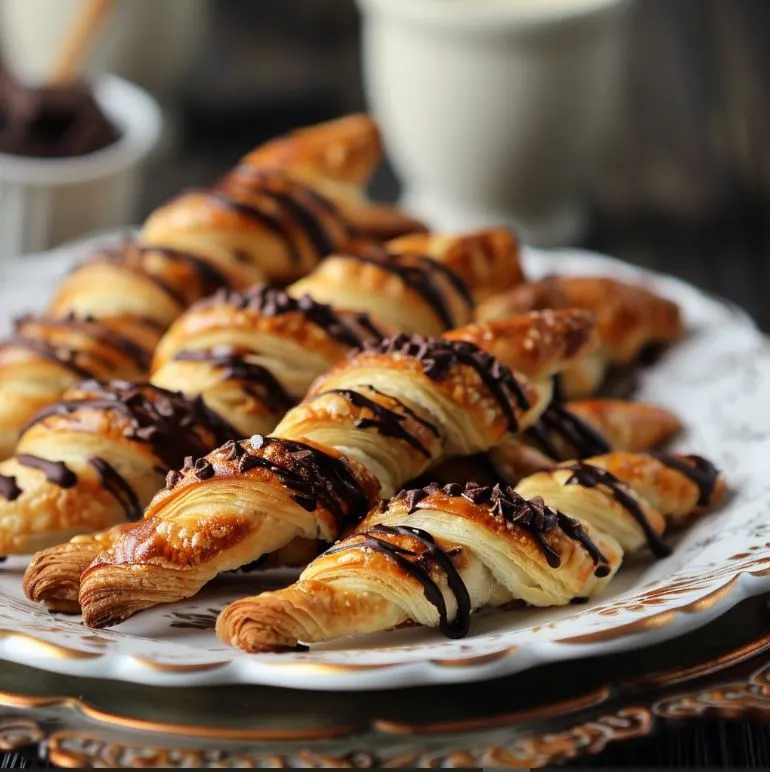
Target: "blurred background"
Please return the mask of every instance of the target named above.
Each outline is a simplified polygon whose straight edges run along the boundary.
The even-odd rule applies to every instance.
[[[604,143],[584,194],[590,217],[579,244],[678,275],[747,307],[765,329],[770,329],[770,268],[768,210],[770,206],[770,49],[766,44],[770,5],[766,0],[637,0],[631,7],[620,73],[621,92],[611,132]],[[367,108],[361,70],[361,20],[354,0],[171,0],[118,0],[108,35],[93,56],[95,68],[105,65],[152,91],[161,102],[166,120],[164,140],[143,172],[136,213],[138,221],[179,190],[212,181],[255,144],[288,128]],[[375,180],[374,197],[395,200],[400,192],[396,176],[387,164]],[[146,17],[128,15],[126,6],[145,6]],[[6,31],[6,49],[13,48],[13,35]]]

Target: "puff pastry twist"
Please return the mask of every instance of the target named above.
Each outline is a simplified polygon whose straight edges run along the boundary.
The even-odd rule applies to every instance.
[[[442,464],[428,472],[433,481],[445,483],[471,479],[487,484],[515,484],[523,477],[556,465],[561,461],[584,458],[613,451],[650,451],[668,441],[681,427],[679,420],[671,411],[655,404],[609,399],[594,399],[564,403],[553,401],[535,424],[520,436],[508,436],[497,446],[487,453],[472,457],[455,459]]]
[[[403,335],[366,348],[318,380],[303,403],[288,412],[271,437],[236,443],[219,449],[180,472],[170,474],[167,489],[153,498],[144,521],[121,535],[115,546],[95,559],[82,576],[80,598],[85,622],[93,627],[114,624],[140,609],[192,595],[218,573],[239,567],[298,538],[333,542],[380,494],[388,495],[442,457],[483,451],[497,444],[507,432],[523,430],[535,420],[550,400],[553,373],[594,346],[592,316],[579,311],[536,313],[524,319],[474,327],[476,342]],[[508,365],[531,372],[530,378],[515,376]],[[537,339],[537,351],[525,343]],[[500,358],[487,352],[499,349]]]
[[[677,340],[683,335],[683,325],[678,305],[646,288],[607,277],[589,276],[554,276],[538,282],[523,283],[484,302],[477,310],[477,317],[482,320],[493,320],[542,308],[581,308],[595,312],[601,345],[593,357],[588,358],[561,374],[561,387],[565,398],[578,399],[592,395],[602,383],[610,367],[628,365],[638,358],[645,348],[658,344],[667,344]]]
[[[724,492],[724,481],[710,463],[696,456],[658,457],[635,454],[612,454],[529,477],[516,487],[447,484],[407,490],[374,510],[355,532],[329,549],[306,568],[296,583],[285,589],[239,600],[229,605],[218,617],[217,632],[222,640],[249,652],[294,650],[300,643],[318,643],[357,633],[370,633],[407,625],[437,627],[448,637],[462,637],[469,631],[472,611],[485,607],[500,607],[518,600],[534,606],[564,605],[575,599],[591,597],[603,589],[620,566],[624,552],[656,541],[665,524],[665,517],[696,511],[717,501]]]
[[[162,483],[167,469],[177,466],[189,455],[198,455],[226,437],[213,430],[207,416],[200,406],[172,393],[150,386],[139,386],[120,381],[112,381],[102,385],[92,381],[83,383],[67,392],[65,400],[49,406],[36,415],[26,427],[14,456],[0,463],[0,554],[30,553],[48,544],[62,541],[84,530],[100,530],[126,520],[137,520],[141,517],[144,505]]]
[[[82,320],[67,316],[62,318],[46,317],[25,317],[17,321],[13,335],[0,343],[0,459],[7,457],[16,445],[21,427],[41,408],[59,399],[65,391],[84,379],[117,379],[138,380],[145,376],[151,357],[151,353],[161,334],[161,329],[141,318],[117,317],[101,322],[87,317]]]

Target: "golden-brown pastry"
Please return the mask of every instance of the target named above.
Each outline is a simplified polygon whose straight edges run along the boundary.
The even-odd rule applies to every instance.
[[[101,530],[122,522],[139,519],[147,502],[162,484],[167,470],[178,466],[187,455],[199,455],[224,438],[210,427],[207,417],[195,405],[175,394],[149,386],[136,386],[119,380],[102,384],[86,382],[67,392],[65,400],[49,406],[35,416],[27,425],[14,455],[0,464],[0,554],[28,554],[49,545],[59,543],[81,532]]]
[[[376,244],[372,242],[349,242],[343,251],[329,257],[307,276],[291,285],[287,291],[295,297],[308,295],[319,301],[331,304],[336,308],[368,313],[371,317],[391,330],[435,336],[451,328],[466,324],[472,320],[473,303],[469,290],[463,281],[439,262],[424,253],[396,251],[390,244]],[[424,236],[427,247],[432,236]]]
[[[527,501],[510,488],[469,485],[429,486],[404,492],[371,513],[362,527],[312,562],[293,585],[285,589],[239,600],[229,605],[219,616],[216,632],[223,641],[249,652],[295,650],[299,643],[320,643],[348,635],[374,632],[414,624],[438,628],[449,638],[463,638],[470,629],[472,612],[483,607],[499,607],[516,600],[539,606],[561,605],[596,594],[607,584],[620,564],[623,553],[613,539],[545,506],[541,498]]]
[[[425,231],[424,224],[395,207],[372,202],[365,196],[364,189],[382,160],[382,146],[378,128],[370,116],[357,114],[291,132],[285,136],[269,142],[245,156],[237,167],[221,179],[221,185],[228,190],[249,190],[258,174],[266,169],[280,168],[289,171],[296,179],[305,183],[335,203],[344,216],[352,232],[359,237],[379,241],[387,241],[401,235]]]
[[[147,247],[135,242],[128,242],[117,248],[97,251],[63,280],[49,307],[49,314],[58,317],[73,315],[79,318],[90,317],[101,320],[119,316],[152,320],[162,329],[167,328],[189,305],[221,288],[243,288],[263,280],[264,276],[259,268],[246,263],[235,254],[224,252],[219,261],[205,254],[200,255],[167,247]]]
[[[438,260],[463,280],[477,302],[516,286],[525,280],[520,260],[520,244],[515,234],[506,228],[494,227],[459,235],[439,235],[411,234],[392,241],[388,246],[397,252],[411,252],[428,253],[433,259]]]
[[[338,119],[289,131],[284,135],[266,142],[243,158],[242,163],[251,167],[275,167],[291,169],[294,173],[322,177],[328,180],[361,188],[365,187],[382,159],[382,142],[378,128],[374,120],[366,114],[351,114]]]
[[[144,523],[125,532],[112,548],[98,557],[83,574],[80,595],[85,622],[93,627],[114,624],[142,608],[192,595],[219,572],[233,569],[287,544],[296,537],[333,541],[372,501],[372,496],[391,493],[442,457],[483,451],[497,444],[507,432],[524,429],[539,417],[551,396],[551,373],[559,368],[555,354],[538,357],[545,365],[541,380],[517,378],[508,367],[529,348],[522,345],[530,330],[519,323],[504,322],[473,328],[478,343],[402,335],[362,350],[318,380],[303,403],[289,411],[272,436],[234,443],[211,454],[168,479],[168,488],[153,500]],[[530,326],[541,330],[540,344],[559,351],[565,365],[594,346],[592,316],[579,311],[530,315]],[[337,508],[336,519],[320,496],[336,495],[343,485],[358,515]],[[499,336],[509,341],[506,361],[491,357],[481,346],[494,347]],[[559,327],[569,331],[570,346],[548,332]],[[516,342],[508,329],[514,324],[522,337]],[[582,324],[582,344],[575,330]]]
[[[362,188],[381,161],[381,146],[376,128],[366,116],[354,117],[303,129],[266,145],[249,154],[214,186],[182,194],[152,214],[139,234],[139,241],[146,245],[171,247],[223,260],[235,254],[246,264],[257,267],[268,282],[287,283],[304,275],[324,257],[335,251],[354,236],[380,238],[425,230],[424,226],[390,208],[382,208],[368,202]]]
[[[309,184],[280,169],[259,169],[251,174],[248,186],[221,183],[216,186],[184,193],[157,210],[148,218],[138,237],[140,243],[152,246],[160,245],[186,251],[209,255],[222,259],[235,253],[244,262],[258,267],[269,282],[287,283],[307,273],[324,257],[337,249],[351,237],[350,225],[336,203]]]
[[[111,547],[118,539],[122,531],[126,530],[131,523],[122,523],[108,529],[89,534],[80,534],[65,542],[36,552],[24,574],[23,587],[26,596],[33,601],[42,603],[51,611],[76,614],[80,612],[78,597],[80,586],[80,578],[83,572],[99,553]]]
[[[366,312],[391,330],[435,336],[451,328],[466,325],[473,319],[474,298],[487,290],[491,273],[496,271],[501,275],[497,282],[504,282],[504,275],[519,272],[517,244],[509,232],[503,229],[488,229],[461,234],[417,234],[393,240],[385,244],[361,241],[349,241],[342,250],[328,257],[309,275],[293,284],[287,291],[294,295],[308,294],[317,300],[332,304],[335,308]]]
[[[677,305],[645,288],[606,277],[578,277],[556,276],[537,282],[521,284],[508,291],[492,297],[478,307],[476,316],[482,320],[500,319],[534,310],[548,308],[581,308],[595,312],[601,345],[593,358],[587,358],[561,375],[561,384],[565,398],[573,399],[591,396],[603,381],[609,365],[628,365],[636,359],[644,348],[652,344],[666,344],[678,340],[683,334],[683,324]]]
[[[670,554],[670,549],[660,538],[668,518],[680,520],[686,516],[704,511],[722,499],[727,491],[725,481],[713,464],[699,455],[639,454],[618,452],[560,465],[556,468],[536,473],[519,482],[515,489],[523,496],[540,495],[549,505],[605,533],[611,533],[626,552],[639,550],[647,544],[657,558]]]
[[[284,651],[353,634],[368,633],[414,624],[438,628],[448,637],[463,637],[469,631],[472,611],[482,607],[499,607],[518,599],[534,606],[564,605],[575,599],[592,597],[606,585],[620,565],[624,550],[641,548],[647,541],[660,555],[665,545],[658,539],[665,526],[665,515],[716,503],[724,492],[724,481],[710,463],[698,457],[655,458],[632,454],[610,454],[597,462],[577,463],[527,478],[516,487],[447,484],[407,490],[371,512],[359,528],[311,563],[291,587],[232,602],[218,617],[217,632],[222,640],[248,652]],[[622,480],[607,471],[609,467],[623,474]]]
[[[138,380],[144,377],[155,345],[161,332],[155,325],[143,319],[116,317],[104,322],[85,319],[42,317],[25,317],[17,321],[14,336],[0,342],[0,459],[6,458],[16,445],[21,428],[41,408],[59,399],[66,390],[85,378]]]
[[[151,378],[153,384],[202,398],[206,405],[241,436],[270,432],[289,407],[301,399],[315,378],[343,359],[348,352],[383,337],[379,329],[363,314],[339,313],[307,296],[296,298],[277,288],[260,285],[242,293],[221,291],[195,305],[173,324],[156,349]]]
[[[471,479],[487,484],[515,485],[521,478],[569,459],[580,459],[615,451],[628,451],[639,452],[652,450],[670,439],[681,428],[678,419],[671,411],[654,404],[607,399],[594,399],[566,403],[552,402],[536,423],[521,435],[505,437],[501,443],[486,454],[448,461],[427,472],[434,481],[445,483]]]

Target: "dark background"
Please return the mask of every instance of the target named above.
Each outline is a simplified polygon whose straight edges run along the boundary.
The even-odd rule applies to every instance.
[[[744,306],[767,331],[770,327],[770,231],[767,220],[770,208],[770,2],[766,0],[637,0],[632,20],[625,74],[624,105],[617,131],[591,193],[592,227],[584,245],[647,266],[669,272]],[[258,142],[299,124],[310,123],[365,108],[358,68],[358,19],[352,0],[215,0],[209,4],[204,40],[169,108],[175,119],[177,142],[148,168],[139,213],[143,216],[184,187],[208,183]],[[615,747],[581,765],[768,766],[770,730],[756,726],[711,721],[639,743]],[[375,181],[374,196],[390,200],[398,194],[397,182],[386,167]],[[2,765],[20,763],[20,757],[7,757]]]

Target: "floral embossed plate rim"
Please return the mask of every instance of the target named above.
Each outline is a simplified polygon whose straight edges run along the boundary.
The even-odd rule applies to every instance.
[[[229,600],[287,579],[276,575],[227,576],[190,601],[148,611],[109,631],[87,631],[76,617],[53,616],[23,599],[19,581],[26,561],[16,557],[0,567],[0,658],[62,673],[162,685],[253,683],[317,689],[397,688],[419,684],[462,682],[511,674],[547,662],[639,647],[670,638],[709,622],[744,598],[770,589],[770,480],[763,469],[763,459],[770,457],[770,408],[763,397],[770,382],[770,347],[744,312],[679,280],[635,268],[609,258],[574,250],[546,253],[529,249],[524,257],[528,274],[535,277],[557,272],[605,274],[641,281],[681,303],[688,326],[688,337],[640,375],[639,396],[671,406],[681,414],[688,428],[678,446],[713,457],[726,471],[736,492],[720,511],[702,519],[675,539],[675,555],[661,562],[632,560],[604,595],[585,607],[478,614],[471,636],[461,641],[444,640],[435,631],[409,630],[347,640],[303,653],[247,656],[218,643],[211,628],[217,611]],[[68,265],[94,245],[90,242],[0,265],[1,332],[10,315],[38,307]],[[34,295],[21,279],[21,267],[36,262]]]

